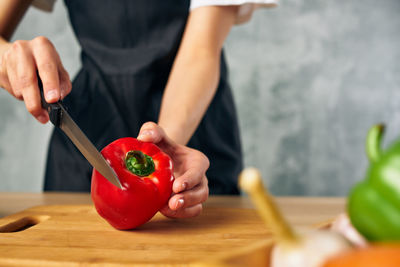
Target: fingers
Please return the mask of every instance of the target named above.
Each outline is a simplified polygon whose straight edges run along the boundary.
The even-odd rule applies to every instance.
[[[59,68],[60,87],[61,95],[61,99],[63,99],[71,92],[72,86],[68,72],[66,71],[62,65],[60,65]]]
[[[61,98],[60,81],[58,71],[58,64],[59,60],[58,56],[55,52],[54,48],[48,39],[41,37],[37,37],[33,42],[34,48],[32,52],[35,59],[38,72],[40,77],[42,81],[44,94],[45,98],[48,103],[52,103],[56,102]]]
[[[23,90],[28,87],[34,81],[30,81],[34,76],[30,73],[34,64],[34,60],[26,44],[26,41],[17,41],[12,44],[9,50],[5,53],[6,55],[2,62],[2,66],[4,66],[2,73],[4,73],[11,87],[7,90],[10,92],[18,99],[23,100]]]
[[[53,103],[63,98],[71,92],[71,85],[68,74],[63,67],[59,56],[54,47],[48,39],[44,37],[38,37],[30,41],[16,41],[10,45],[8,50],[4,53],[1,59],[0,74],[0,83],[6,90],[16,98],[24,101],[27,109],[38,121],[45,123],[49,120],[47,112],[42,109],[37,77],[37,72],[42,80],[45,99],[48,103]]]
[[[169,205],[169,206],[172,210],[176,210],[184,207],[188,207],[201,203],[205,202],[207,200],[209,191],[208,186],[208,182],[207,177],[203,176],[202,180],[195,188],[187,190],[177,194],[170,198]]]
[[[177,211],[169,209],[169,208],[170,207],[166,206],[162,209],[160,211],[163,215],[172,218],[188,218],[198,216],[202,211],[202,204],[197,204],[197,205],[180,210]]]
[[[198,185],[199,184],[200,184],[205,174],[204,172],[199,171],[199,169],[201,170],[202,169],[200,165],[192,162],[193,166],[189,169],[182,175],[176,178],[173,184],[173,192],[175,193],[179,193],[183,191],[192,189]]]
[[[153,122],[147,122],[143,124],[141,128],[137,139],[144,142],[151,142],[155,144],[161,148],[164,152],[171,156],[177,148],[177,144],[167,136],[163,129],[155,123]]]
[[[27,41],[16,41],[11,48],[10,54],[12,53],[7,62],[9,67],[7,69],[8,79],[15,97],[22,100],[23,99],[27,110],[42,123],[47,122],[48,116],[41,106],[39,89],[38,89],[35,64],[35,61]]]
[[[161,141],[165,136],[165,133],[162,128],[157,125],[156,123],[152,122],[147,122],[142,125],[142,126],[139,132],[138,138],[140,141],[147,142],[157,143]]]
[[[194,188],[175,195],[170,198],[168,205],[164,207],[161,211],[164,215],[168,217],[181,218],[186,218],[196,216],[200,214],[202,210],[202,204],[207,200],[209,193],[207,177],[203,176],[202,182]]]
[[[200,214],[202,210],[202,203],[207,200],[209,193],[208,182],[205,173],[209,166],[208,158],[202,152],[177,144],[167,137],[163,129],[153,122],[148,122],[143,125],[139,134],[138,139],[145,142],[152,142],[156,144],[166,153],[171,157],[174,165],[174,173],[176,178],[173,184],[173,194],[168,203],[161,211],[165,216],[177,218],[184,218],[196,216]]]

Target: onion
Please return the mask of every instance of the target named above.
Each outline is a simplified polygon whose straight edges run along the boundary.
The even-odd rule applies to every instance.
[[[276,244],[272,250],[271,259],[271,267],[316,267],[322,265],[328,257],[331,257],[338,253],[351,248],[351,244],[343,236],[336,232],[327,230],[315,230],[300,234],[295,232],[292,228],[286,221],[273,201],[273,197],[269,195],[263,185],[260,172],[254,168],[248,168],[243,171],[239,178],[239,182],[240,186],[245,192],[249,194],[253,202],[256,206],[259,214],[268,227],[270,227],[277,240]]]
[[[298,238],[297,242],[288,242],[282,241],[277,243],[272,250],[271,255],[271,267],[317,267],[322,265],[328,258],[351,248],[350,243],[341,235],[335,232],[327,230],[316,230],[305,233]]]

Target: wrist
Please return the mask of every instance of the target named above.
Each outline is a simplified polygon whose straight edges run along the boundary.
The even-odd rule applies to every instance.
[[[190,138],[191,137],[186,137],[185,131],[181,130],[185,128],[185,126],[180,127],[176,125],[171,126],[171,123],[166,122],[162,120],[161,119],[158,123],[158,124],[164,131],[166,135],[167,136],[176,143],[182,145],[186,145]]]
[[[4,61],[4,55],[6,52],[12,45],[13,44],[7,41],[2,38],[0,38],[0,88],[2,88],[6,89],[7,82],[4,81],[8,79],[6,76],[6,71],[3,65],[4,64],[3,59]]]
[[[0,59],[6,51],[12,46],[12,43],[8,41],[3,38],[0,37]]]

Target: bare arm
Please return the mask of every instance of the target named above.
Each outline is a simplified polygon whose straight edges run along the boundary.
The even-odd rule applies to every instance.
[[[186,144],[189,140],[198,126],[214,95],[219,81],[220,55],[223,44],[235,20],[237,11],[237,7],[233,6],[209,6],[197,8],[190,13],[182,41],[163,96],[159,118],[159,125],[163,127],[169,137],[179,144]]]
[[[211,6],[194,9],[189,16],[183,38],[176,58],[163,96],[159,120],[159,125],[164,128],[167,135],[175,142],[182,145],[186,144],[198,126],[216,91],[220,75],[220,58],[222,46],[236,18],[237,7],[215,7]],[[207,199],[209,192],[207,179],[204,172],[209,166],[201,160],[191,158],[187,161],[195,165],[190,167],[186,164],[180,164],[186,167],[186,175],[178,171],[173,187],[174,194],[167,205],[160,211],[165,215],[171,217],[190,217],[198,215],[201,211],[203,202]],[[146,127],[142,127],[141,135],[145,135]],[[201,166],[206,167],[203,172],[199,170]]]
[[[45,124],[49,120],[47,112],[41,108],[40,97],[37,78],[37,70],[43,83],[44,91],[46,100],[51,103],[55,102],[64,97],[71,91],[71,85],[68,74],[64,68],[57,52],[51,42],[46,37],[38,37],[30,41],[18,40],[12,43],[8,41],[11,37],[15,29],[33,0],[2,0],[0,3],[0,86],[5,89],[16,98],[24,101],[27,109],[36,119]]]
[[[0,26],[1,42],[2,44],[10,39],[14,31],[30,5],[33,0],[4,0],[0,2]]]

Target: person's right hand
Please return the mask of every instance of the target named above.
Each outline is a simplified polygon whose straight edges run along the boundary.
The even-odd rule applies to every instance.
[[[62,65],[60,58],[52,43],[46,37],[38,37],[30,41],[20,40],[7,44],[8,47],[2,55],[0,59],[0,86],[5,89],[16,98],[24,101],[27,109],[39,122],[46,123],[49,119],[48,113],[41,107],[40,93],[38,85],[37,70],[42,81],[45,99],[49,103],[54,103],[63,98],[70,93],[72,86],[67,72]]]

